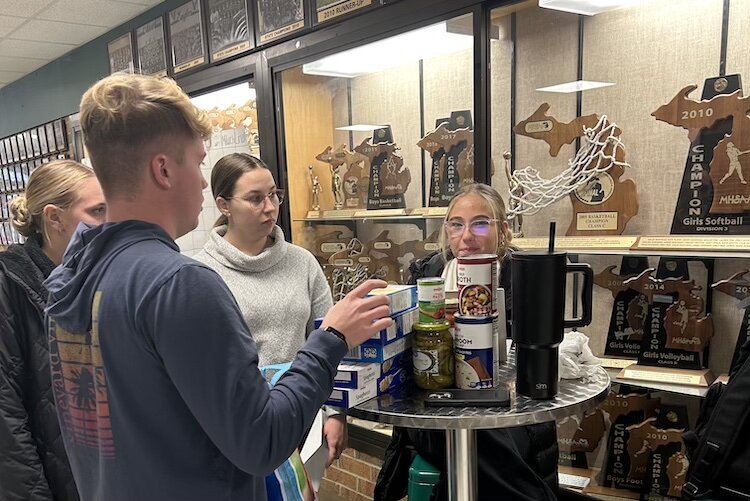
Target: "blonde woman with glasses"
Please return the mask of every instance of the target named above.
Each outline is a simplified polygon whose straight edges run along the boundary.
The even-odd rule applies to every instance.
[[[24,500],[78,500],[78,493],[62,441],[52,392],[48,340],[44,325],[44,308],[49,294],[43,282],[61,261],[66,248],[79,222],[95,225],[103,223],[106,215],[106,206],[100,185],[92,170],[74,161],[62,160],[46,164],[36,169],[30,177],[26,191],[10,203],[11,221],[18,232],[26,238],[25,243],[11,246],[0,254],[0,452],[0,499],[5,501]]]
[[[480,254],[496,254],[498,258],[498,282],[505,290],[507,317],[510,321],[512,295],[510,275],[511,234],[503,200],[497,191],[488,185],[476,183],[464,186],[458,191],[449,204],[440,238],[441,251],[411,264],[409,283],[415,284],[418,278],[442,276],[445,280],[445,291],[457,291],[457,262],[455,258]],[[539,501],[556,499],[558,450],[555,423],[547,423],[538,425],[507,429],[477,431],[478,487],[478,500],[493,500]],[[445,437],[444,432],[395,428],[375,489],[375,501],[396,501],[406,496],[410,463],[417,453],[441,471],[441,480],[433,497],[434,501],[447,500]]]

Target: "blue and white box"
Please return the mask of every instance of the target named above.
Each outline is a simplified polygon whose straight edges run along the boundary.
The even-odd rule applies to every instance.
[[[411,348],[411,335],[407,335],[392,342],[384,344],[379,340],[369,340],[357,347],[351,348],[344,357],[345,360],[374,363],[382,363],[406,351]]]
[[[391,342],[412,332],[413,330],[413,325],[418,322],[419,315],[418,306],[410,309],[393,316],[392,317],[394,321],[392,326],[382,330],[372,336],[371,339],[380,341],[385,344]]]
[[[388,287],[379,289],[372,290],[368,295],[387,295],[390,299],[390,314],[392,317],[406,310],[413,308],[418,305],[417,289],[415,285],[389,285]]]
[[[347,409],[353,407],[378,396],[378,383],[375,378],[360,388],[334,388],[325,405]]]
[[[334,382],[334,387],[339,388],[359,388],[364,386],[371,381],[378,379],[381,375],[381,365],[377,364],[357,362],[348,362],[339,364],[336,376]]]
[[[385,344],[391,342],[412,332],[414,323],[417,323],[419,317],[418,306],[392,316],[394,321],[391,327],[382,330],[374,334],[370,339],[379,341]],[[318,318],[314,320],[314,328],[317,329],[322,325],[323,318]]]

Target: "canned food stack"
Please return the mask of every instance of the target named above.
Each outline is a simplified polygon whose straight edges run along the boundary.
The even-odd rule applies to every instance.
[[[339,367],[334,382],[334,390],[325,405],[343,408],[353,407],[377,396],[395,391],[407,381],[411,375],[412,358],[411,354],[413,326],[417,323],[419,312],[417,305],[417,292],[415,286],[405,286],[396,285],[372,291],[371,295],[388,295],[391,301],[391,317],[394,321],[391,327],[381,330],[359,346],[349,350]],[[323,319],[315,319],[315,327],[319,328]]]
[[[455,384],[458,389],[485,389],[494,388],[498,383],[498,365],[501,358],[498,334],[497,293],[498,287],[497,256],[493,254],[482,254],[457,258],[458,312],[455,316],[454,332],[455,370]]]

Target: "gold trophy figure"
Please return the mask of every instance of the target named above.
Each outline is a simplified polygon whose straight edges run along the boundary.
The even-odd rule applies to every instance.
[[[313,166],[309,164],[308,168],[311,182],[312,200],[312,211],[320,211],[320,194],[322,190],[318,176],[313,174]]]
[[[343,208],[344,202],[344,196],[343,185],[341,176],[339,172],[339,167],[334,167],[333,165],[329,164],[332,176],[332,189],[334,197],[334,209],[339,210]]]

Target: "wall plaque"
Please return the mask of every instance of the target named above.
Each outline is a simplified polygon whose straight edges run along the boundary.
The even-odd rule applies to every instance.
[[[246,0],[208,0],[209,45],[212,61],[219,61],[250,49],[253,45],[250,38],[249,21]]]
[[[170,43],[173,68],[175,74],[191,69],[206,62],[206,52],[202,24],[200,0],[192,0],[169,12],[170,34]]]
[[[130,73],[134,73],[134,66],[132,40],[129,32],[108,43],[108,57],[110,70],[110,74],[122,71]]]
[[[165,42],[164,25],[162,16],[151,21],[136,29],[136,41],[138,57],[138,65],[141,74],[157,76],[167,76],[167,66]]]
[[[303,0],[258,0],[257,5],[259,32],[259,43],[266,43],[276,39],[281,38],[304,28],[305,24],[304,17],[304,4]]]

